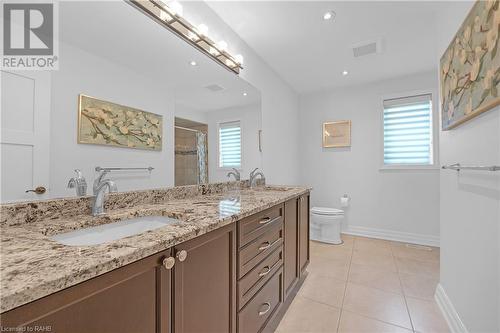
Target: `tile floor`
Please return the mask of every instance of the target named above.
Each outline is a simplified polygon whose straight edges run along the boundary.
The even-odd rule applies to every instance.
[[[308,269],[309,275],[277,328],[276,333],[312,332],[316,333],[327,332],[408,332],[433,333],[450,332],[438,309],[433,297],[439,277],[439,248],[434,248],[413,246],[402,243],[343,235],[344,244],[336,246],[317,242],[311,242],[311,261]]]

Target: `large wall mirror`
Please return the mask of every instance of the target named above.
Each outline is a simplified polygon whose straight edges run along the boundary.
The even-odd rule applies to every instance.
[[[59,3],[59,69],[52,71],[1,71],[2,102],[1,121],[1,202],[55,198],[76,196],[78,187],[69,185],[71,179],[77,177],[75,170],[80,170],[87,183],[87,195],[92,195],[92,185],[99,173],[95,168],[139,168],[135,170],[113,170],[107,176],[115,181],[119,191],[126,191],[223,181],[229,180],[227,174],[235,167],[245,180],[251,170],[261,166],[260,130],[261,126],[261,100],[259,90],[210,59],[125,1],[69,1]],[[47,190],[43,193],[35,190],[42,187]]]

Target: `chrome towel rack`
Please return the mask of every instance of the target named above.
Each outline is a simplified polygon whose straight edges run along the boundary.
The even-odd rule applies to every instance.
[[[477,166],[461,165],[460,163],[456,163],[454,164],[442,166],[442,169],[447,169],[456,170],[457,172],[461,170],[472,170],[491,171],[500,171],[500,166],[495,165],[489,166]]]
[[[95,166],[95,171],[98,172],[104,171],[108,172],[113,171],[117,171],[136,170],[148,170],[150,173],[153,169],[154,171],[154,168],[150,166],[148,167],[101,167],[97,166],[96,168]]]

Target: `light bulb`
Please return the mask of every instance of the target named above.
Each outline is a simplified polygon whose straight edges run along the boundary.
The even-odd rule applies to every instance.
[[[196,66],[197,65],[196,60],[195,62],[194,60],[190,62],[191,67],[192,66]]]
[[[238,64],[243,64],[244,59],[242,55],[240,54],[236,54],[234,58]]]
[[[345,69],[342,73],[343,76],[347,76],[348,75],[348,71],[346,70]]]
[[[243,96],[247,96],[248,95],[247,92],[243,92]]]
[[[334,18],[335,18],[335,12],[333,11],[329,11],[325,13],[323,17],[324,20],[330,20]]]
[[[183,14],[183,9],[182,5],[178,2],[177,1],[173,1],[169,3],[168,6],[173,15],[182,16]]]
[[[208,32],[208,27],[204,24],[200,24],[197,29],[199,34],[202,36],[207,36]]]
[[[225,41],[221,41],[217,44],[217,48],[221,51],[226,51],[228,45],[227,44]]]

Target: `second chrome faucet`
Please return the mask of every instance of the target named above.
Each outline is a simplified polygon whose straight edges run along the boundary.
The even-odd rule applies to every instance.
[[[104,196],[106,188],[111,192],[117,192],[117,187],[114,181],[110,179],[104,179],[104,178],[108,172],[107,170],[102,170],[94,182],[93,187],[93,196],[94,194],[92,209],[92,215],[95,216],[104,215]]]

